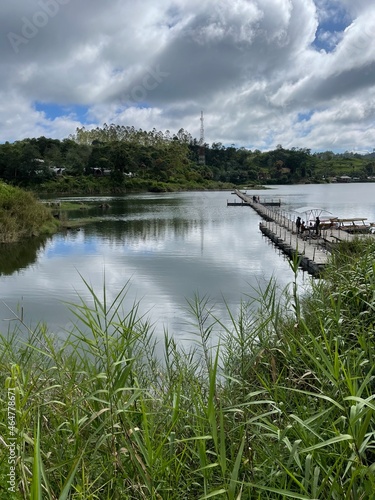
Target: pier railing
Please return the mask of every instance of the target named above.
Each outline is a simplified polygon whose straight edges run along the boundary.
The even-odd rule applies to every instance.
[[[314,275],[319,275],[326,263],[328,258],[327,254],[330,250],[332,245],[340,241],[350,241],[354,236],[346,232],[338,230],[332,227],[316,231],[314,227],[309,227],[302,233],[297,230],[296,221],[296,217],[281,209],[281,200],[276,204],[268,203],[256,196],[251,196],[236,190],[235,193],[242,201],[236,204],[242,206],[248,206],[254,209],[264,220],[259,226],[262,233],[266,236],[289,257],[294,257],[296,253],[300,260],[301,267]]]

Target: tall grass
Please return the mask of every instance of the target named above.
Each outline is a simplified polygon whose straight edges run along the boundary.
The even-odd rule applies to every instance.
[[[64,340],[54,337],[44,325],[26,334],[21,318],[18,330],[1,335],[0,362],[2,411],[0,419],[1,451],[0,476],[0,498],[91,499],[285,499],[374,499],[375,483],[374,365],[375,247],[369,247],[335,257],[324,281],[315,281],[308,296],[300,297],[295,283],[291,293],[279,293],[273,280],[260,295],[242,303],[238,315],[231,312],[232,326],[228,327],[219,321],[206,298],[195,297],[189,304],[196,328],[196,344],[187,351],[179,347],[173,336],[165,332],[162,356],[156,355],[152,326],[138,313],[138,303],[126,311],[123,307],[127,286],[110,302],[105,285],[100,298],[90,286],[92,306],[82,301],[70,306],[77,318],[76,325]],[[12,495],[6,487],[9,433],[6,409],[8,386],[16,393],[17,423],[17,493]],[[297,275],[298,268],[295,262],[291,267]],[[219,334],[220,342],[215,346],[213,341]]]

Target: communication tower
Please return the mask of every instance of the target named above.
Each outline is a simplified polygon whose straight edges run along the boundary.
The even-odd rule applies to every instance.
[[[199,158],[198,160],[200,165],[205,165],[205,150],[204,131],[204,120],[203,111],[201,111],[201,117],[200,119],[201,123],[200,132],[199,151]]]

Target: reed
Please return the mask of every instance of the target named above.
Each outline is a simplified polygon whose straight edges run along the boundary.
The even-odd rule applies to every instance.
[[[76,326],[62,339],[54,337],[43,324],[31,332],[19,317],[17,328],[0,336],[1,417],[0,499],[210,499],[371,499],[375,490],[374,360],[373,315],[375,305],[374,246],[368,246],[360,252],[351,252],[336,258],[327,272],[327,279],[313,282],[308,295],[300,296],[295,278],[292,291],[278,291],[275,281],[242,302],[238,315],[230,311],[231,327],[222,324],[207,299],[196,296],[189,304],[196,333],[196,343],[188,350],[182,349],[167,331],[164,336],[163,356],[157,355],[152,326],[139,314],[137,302],[127,311],[123,306],[128,285],[110,302],[105,284],[99,294],[86,283],[91,295],[90,305],[78,297],[78,303],[68,305],[76,317]],[[9,467],[9,422],[7,408],[9,389],[15,394],[17,459],[16,468],[16,493],[8,492],[6,484]],[[297,276],[298,265],[290,265]]]

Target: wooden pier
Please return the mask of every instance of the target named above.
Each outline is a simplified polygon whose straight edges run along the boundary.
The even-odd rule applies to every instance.
[[[266,202],[254,201],[252,196],[236,191],[235,194],[242,200],[236,204],[241,207],[246,205],[254,209],[262,218],[265,222],[260,222],[259,227],[263,235],[267,237],[290,258],[298,257],[302,268],[314,276],[319,276],[327,263],[329,254],[332,248],[337,242],[344,241],[351,241],[355,236],[347,232],[332,227],[321,229],[317,235],[313,229],[307,230],[302,234],[298,234],[295,221],[283,214],[280,210],[275,210]]]
[[[235,200],[231,202],[227,200],[227,206],[251,206],[255,203],[253,199],[249,196],[244,193],[238,192],[234,192],[231,194],[235,194],[241,198],[241,202],[239,202]],[[280,207],[281,205],[281,200],[267,200],[265,199],[261,201],[260,198],[258,203],[259,203],[263,205],[264,206],[271,206]],[[247,198],[251,198],[251,200],[252,204],[250,204]]]

